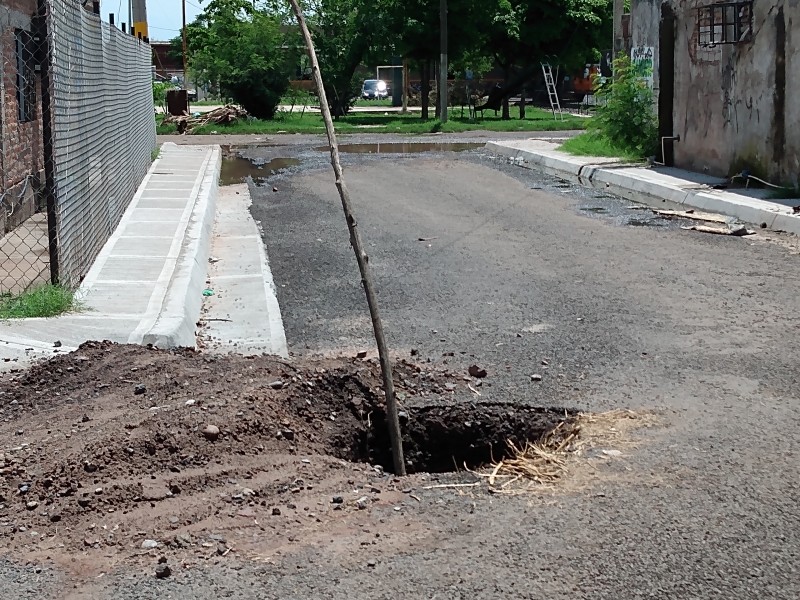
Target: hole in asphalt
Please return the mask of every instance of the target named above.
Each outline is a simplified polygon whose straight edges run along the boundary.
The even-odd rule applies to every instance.
[[[440,143],[406,143],[344,144],[339,146],[340,152],[345,153],[370,154],[398,154],[432,152],[462,152],[475,149],[483,148],[485,144],[481,143],[450,143],[442,142]],[[329,151],[329,146],[320,146],[313,149],[320,151]]]
[[[654,220],[650,220],[634,218],[630,218],[625,224],[629,226],[640,227],[664,227],[663,223]]]
[[[506,458],[509,452],[507,442],[511,441],[520,448],[527,442],[539,440],[560,423],[572,419],[575,415],[561,409],[516,406],[505,404],[460,404],[449,406],[432,406],[408,409],[401,414],[405,458],[409,472],[432,472],[439,473],[461,471],[466,466],[472,470]],[[351,454],[339,458],[380,465],[388,472],[393,471],[385,412],[376,409],[370,416],[370,428],[357,432]]]
[[[225,156],[222,161],[220,180],[222,186],[246,182],[249,176],[256,185],[263,185],[269,177],[290,167],[300,165],[300,160],[292,158],[276,158],[263,163],[239,156]]]

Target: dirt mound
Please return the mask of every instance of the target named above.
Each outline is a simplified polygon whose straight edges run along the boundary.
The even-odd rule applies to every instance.
[[[223,515],[258,520],[260,515],[279,516],[286,507],[295,512],[304,500],[307,514],[319,509],[320,495],[350,487],[354,471],[373,496],[400,483],[385,473],[391,466],[379,367],[375,360],[346,359],[291,364],[272,357],[212,357],[189,351],[166,351],[105,343],[87,343],[71,354],[58,357],[0,381],[0,433],[7,442],[0,454],[0,534],[5,545],[31,549],[82,548],[189,546],[194,535],[206,540],[207,529]],[[457,401],[461,393],[470,394],[460,373],[398,361],[395,376],[399,396],[405,400],[401,415],[408,466],[411,471],[447,471],[482,464],[503,452],[506,440],[534,439],[564,418],[564,412]]]

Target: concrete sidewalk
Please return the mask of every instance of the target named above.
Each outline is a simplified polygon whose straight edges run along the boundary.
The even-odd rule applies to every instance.
[[[619,159],[574,156],[558,150],[559,143],[538,139],[487,142],[486,150],[507,158],[514,164],[543,171],[549,174],[607,190],[630,200],[660,207],[666,202],[723,214],[746,223],[765,224],[769,228],[800,235],[800,215],[794,215],[790,204],[800,204],[800,199],[785,204],[767,199],[770,191],[759,189],[738,189],[734,191],[716,190],[713,185],[721,183],[720,179],[673,168],[650,168],[621,163]]]
[[[221,161],[220,146],[181,146],[165,144],[111,237],[103,248],[76,295],[84,307],[80,312],[50,319],[29,319],[0,322],[0,370],[7,370],[34,358],[72,350],[86,340],[108,340],[125,343],[150,343],[161,347],[194,346],[196,322],[199,316],[206,276]]]

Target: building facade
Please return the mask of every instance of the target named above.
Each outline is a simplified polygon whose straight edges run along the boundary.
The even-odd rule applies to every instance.
[[[657,97],[661,136],[680,136],[680,141],[666,144],[674,155],[674,164],[679,167],[724,177],[747,170],[778,185],[798,185],[800,173],[800,70],[800,0],[769,0],[712,2],[706,0],[633,0],[631,10],[631,52],[647,53],[649,49],[653,57],[653,86]]]

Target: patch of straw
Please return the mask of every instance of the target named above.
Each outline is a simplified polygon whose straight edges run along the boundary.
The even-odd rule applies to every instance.
[[[517,495],[552,485],[567,474],[570,465],[581,453],[585,447],[592,447],[602,444],[621,444],[626,432],[633,427],[650,426],[654,421],[653,415],[625,410],[616,410],[604,413],[583,413],[572,419],[561,422],[536,441],[528,441],[519,447],[512,440],[507,441],[509,452],[506,458],[491,465],[489,473],[473,473],[487,482],[489,492],[496,494]]]

